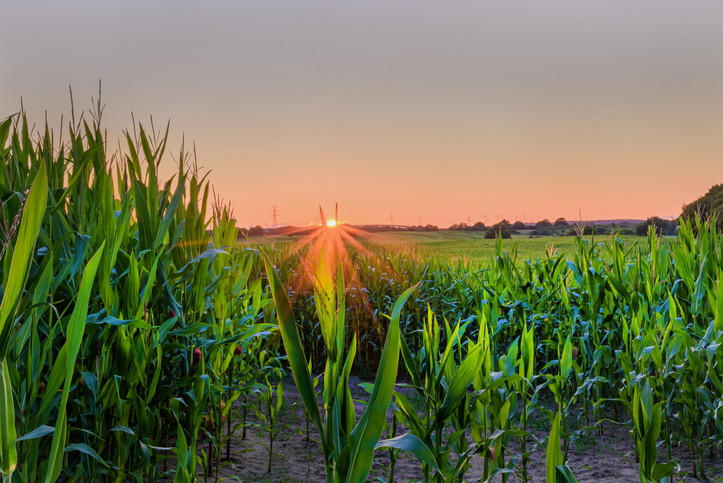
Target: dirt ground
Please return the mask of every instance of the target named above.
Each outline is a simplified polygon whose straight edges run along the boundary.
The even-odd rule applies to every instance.
[[[325,475],[322,451],[318,443],[319,435],[312,422],[310,426],[310,441],[306,441],[306,421],[299,396],[292,379],[284,380],[285,401],[280,413],[280,424],[292,426],[282,431],[274,445],[274,452],[279,455],[273,460],[271,473],[267,472],[268,453],[261,443],[267,443],[268,435],[255,428],[248,428],[245,440],[241,438],[241,430],[237,432],[231,443],[231,460],[225,460],[226,452],[224,447],[218,481],[226,480],[249,482],[288,483],[325,483]],[[614,483],[639,481],[638,466],[635,460],[633,443],[626,427],[606,424],[602,437],[593,431],[592,436],[580,439],[570,448],[568,463],[579,482]],[[396,464],[395,481],[401,482],[421,481],[420,465],[409,453],[402,453]],[[673,448],[673,457],[678,459],[680,466],[679,473],[672,479],[676,483],[705,481],[692,477],[690,454],[685,444]],[[543,443],[533,452],[528,468],[534,482],[545,482],[545,455],[546,447]],[[706,472],[710,481],[723,481],[723,458],[717,450],[712,457],[706,459]],[[384,476],[383,468],[389,465],[388,451],[376,451],[375,460],[368,481],[377,481],[375,477]],[[472,459],[471,467],[464,480],[470,482],[482,481],[483,460],[477,456]],[[538,439],[549,435],[549,422],[539,413],[538,418],[531,431]],[[366,401],[369,395],[359,386],[360,380],[353,377],[350,381],[353,398]],[[364,410],[364,404],[356,403],[356,409],[358,418]],[[666,452],[665,445],[659,445],[659,451],[661,461]],[[215,466],[209,473],[208,481],[214,482]],[[516,442],[511,442],[510,448],[513,453],[518,449]],[[511,475],[508,482],[517,482],[522,480]],[[200,467],[198,473],[199,481],[205,481]],[[199,437],[199,447],[208,450],[208,442],[202,445]],[[502,482],[500,475],[493,482]],[[404,430],[400,428],[396,434],[403,434]],[[387,418],[391,422],[391,410]],[[468,434],[468,442],[473,442]]]

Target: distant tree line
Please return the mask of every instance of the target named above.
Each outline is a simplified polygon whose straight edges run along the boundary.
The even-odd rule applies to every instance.
[[[678,224],[676,220],[666,220],[654,215],[633,228],[623,225],[617,226],[613,223],[609,225],[582,225],[572,228],[565,218],[559,217],[553,223],[547,218],[530,225],[518,220],[513,223],[506,219],[487,227],[482,221],[469,225],[463,222],[449,226],[447,230],[459,231],[484,232],[485,239],[493,239],[500,237],[506,239],[518,234],[523,230],[529,235],[534,237],[565,236],[576,236],[581,228],[583,236],[598,235],[605,235],[618,232],[624,236],[646,236],[651,225],[657,235],[675,235]],[[305,236],[319,228],[315,226],[301,227],[288,226],[265,229],[259,225],[248,228],[238,228],[238,238],[268,235],[275,236]],[[406,226],[372,225],[350,225],[356,228],[369,232],[407,231],[424,232],[432,232],[440,229],[437,225],[425,224]],[[723,185],[716,185],[722,189]],[[686,210],[691,205],[686,205]]]
[[[238,238],[251,237],[263,236],[265,233],[264,228],[258,225],[248,228],[238,228]]]

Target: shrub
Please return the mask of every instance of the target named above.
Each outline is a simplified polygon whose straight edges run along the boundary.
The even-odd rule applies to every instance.
[[[554,231],[548,228],[541,228],[536,230],[535,230],[539,236],[551,236],[555,234]]]
[[[487,239],[494,239],[500,237],[504,239],[511,239],[511,234],[506,225],[501,223],[493,225],[486,230],[484,238]]]

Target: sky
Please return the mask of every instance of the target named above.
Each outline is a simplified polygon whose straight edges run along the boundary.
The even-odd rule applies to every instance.
[[[63,1],[4,0],[0,26],[7,41],[0,55],[0,118],[18,112],[21,98],[30,121],[42,125],[46,111],[51,125],[58,126],[61,114],[70,115],[69,84],[78,110],[90,108],[102,79],[103,123],[114,146],[125,129],[132,129],[131,113],[146,126],[152,115],[157,129],[170,120],[169,149],[176,155],[185,136],[187,148],[194,141],[199,164],[208,170],[216,193],[232,204],[239,225],[272,225],[272,205],[277,205],[277,223],[303,224],[318,220],[319,204],[330,214],[338,202],[340,220],[352,223],[436,224],[442,227],[461,222],[553,219],[604,219],[678,216],[681,207],[723,180],[723,2],[713,1],[426,1],[184,1]],[[167,177],[175,171],[174,159],[168,155],[161,167]]]

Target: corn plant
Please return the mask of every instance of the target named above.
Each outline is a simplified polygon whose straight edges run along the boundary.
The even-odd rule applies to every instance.
[[[411,431],[401,436],[380,442],[377,448],[390,447],[409,451],[421,461],[424,481],[442,482],[449,476],[461,480],[469,467],[469,461],[478,447],[468,448],[464,437],[472,409],[473,396],[467,392],[481,365],[487,348],[482,344],[468,343],[466,353],[463,358],[461,339],[467,324],[463,327],[459,321],[453,330],[445,320],[448,341],[444,352],[440,351],[440,328],[430,308],[423,336],[424,349],[414,354],[410,352],[405,342],[402,342],[402,351],[406,367],[413,380],[412,386],[424,401],[423,415],[419,415],[416,409],[402,393],[395,392],[395,417]],[[445,439],[445,430],[450,422],[454,430],[453,434]],[[450,457],[453,450],[458,455],[457,462]],[[455,359],[456,355],[460,358],[459,366]]]
[[[15,423],[16,415],[12,382],[7,355],[10,338],[18,303],[21,298],[42,219],[46,209],[47,193],[47,181],[44,163],[41,163],[32,188],[26,194],[16,218],[21,220],[14,251],[10,239],[3,240],[3,249],[6,253],[4,260],[9,269],[4,271],[6,277],[3,281],[4,292],[0,308],[0,397],[2,401],[0,412],[0,468],[4,480],[10,480],[17,466],[16,430]],[[0,122],[0,149],[4,146],[11,119]],[[77,328],[78,324],[84,324],[85,318],[74,325],[74,331],[71,335],[76,339],[82,338],[82,329]],[[78,347],[65,354],[66,358],[70,356],[72,361],[77,354]],[[67,381],[66,390],[73,373],[69,371],[64,375]],[[67,390],[63,392],[63,406],[67,401]],[[92,283],[93,274],[89,275],[85,285]],[[73,346],[80,344],[78,339]],[[56,442],[54,448],[61,444]],[[58,377],[62,376],[58,369]]]
[[[577,481],[569,467],[566,464],[560,446],[561,416],[561,412],[559,411],[553,422],[547,444],[546,461],[546,482],[551,483],[576,483]]]
[[[284,403],[284,398],[283,383],[280,381],[278,385],[274,387],[266,378],[265,390],[259,392],[259,398],[261,399],[263,410],[256,409],[256,415],[260,422],[253,425],[268,435],[268,443],[260,443],[266,450],[268,454],[267,472],[271,473],[272,461],[281,455],[274,453],[274,443],[282,431],[291,427],[291,425],[279,425],[278,419],[278,415]],[[275,393],[276,401],[272,401]]]
[[[317,313],[327,353],[323,395],[325,415],[323,419],[319,409],[306,358],[286,290],[268,257],[265,260],[269,283],[276,305],[277,315],[286,353],[298,389],[305,406],[320,433],[321,444],[325,457],[326,478],[328,483],[365,481],[372,465],[374,448],[382,433],[386,412],[391,401],[398,366],[400,337],[399,322],[402,307],[414,288],[408,289],[395,303],[373,391],[368,406],[357,423],[348,380],[356,350],[356,339],[352,341],[344,362],[346,322],[345,318],[344,279],[340,253],[333,237],[335,232],[326,231],[323,235],[327,237],[318,248],[314,284]]]
[[[637,450],[640,457],[640,469],[639,473],[641,483],[657,483],[667,481],[670,475],[676,466],[676,461],[670,461],[664,464],[657,463],[658,452],[657,447],[657,441],[661,428],[662,402],[655,404],[653,398],[653,392],[647,380],[642,390],[636,385],[633,412],[634,426],[637,437]]]

